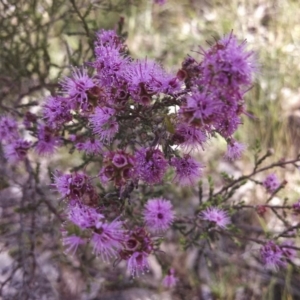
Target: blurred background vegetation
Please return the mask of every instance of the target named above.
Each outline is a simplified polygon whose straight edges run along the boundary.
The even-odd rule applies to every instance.
[[[184,57],[189,54],[200,60],[199,45],[206,49],[207,42],[233,31],[240,41],[247,39],[249,49],[255,51],[260,67],[253,87],[247,95],[247,110],[252,117],[243,117],[244,123],[236,134],[237,138],[252,147],[258,139],[263,149],[274,148],[278,157],[291,155],[299,152],[300,141],[300,4],[297,0],[167,0],[165,5],[158,5],[149,0],[0,0],[0,113],[20,114],[15,108],[19,108],[21,113],[41,102],[45,96],[56,93],[58,86],[58,79],[70,73],[70,66],[80,65],[93,59],[92,46],[95,32],[100,29],[123,28],[131,55],[136,58],[148,57],[159,60],[167,69],[177,71]],[[236,269],[227,264],[210,278],[211,283],[210,287],[217,299],[234,299],[236,289],[228,289],[229,285],[243,285]],[[264,299],[274,299],[274,290],[268,286],[262,293]],[[221,153],[218,148],[206,155],[210,158]],[[195,280],[192,276],[186,280],[196,289]],[[225,145],[219,141],[213,142],[224,150]],[[68,160],[63,163],[68,166]]]

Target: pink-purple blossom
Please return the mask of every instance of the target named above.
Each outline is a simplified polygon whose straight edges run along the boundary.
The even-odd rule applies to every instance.
[[[246,146],[245,145],[234,140],[232,140],[228,142],[227,147],[227,151],[225,155],[225,159],[226,158],[229,160],[236,160],[240,158],[241,158],[242,155],[246,148]]]
[[[179,123],[176,128],[172,140],[174,144],[179,145],[184,148],[187,149],[198,149],[200,145],[203,149],[204,144],[207,140],[207,136],[205,132],[205,131],[202,130],[184,123]]]
[[[225,229],[230,222],[230,218],[227,213],[227,212],[222,209],[217,207],[212,206],[210,207],[200,213],[200,217],[204,220],[211,222],[217,226],[223,229]]]
[[[127,267],[131,275],[134,277],[138,276],[139,274],[143,274],[147,271],[149,270],[148,255],[147,253],[143,252],[134,252],[130,257],[127,262]]]
[[[38,140],[35,146],[35,151],[40,155],[52,155],[56,151],[57,147],[61,145],[61,138],[57,136],[55,132],[49,127],[44,125],[40,125],[38,129],[38,137],[37,135]]]
[[[175,277],[175,271],[172,267],[168,272],[166,276],[163,279],[162,283],[164,287],[169,288],[169,289],[174,287],[177,283],[179,278]]]
[[[181,158],[182,157],[175,157],[171,159],[171,165],[176,168],[175,169],[176,174],[173,180],[183,186],[190,186],[196,183],[200,178],[202,174],[202,170],[203,166],[196,160],[189,155],[185,155]]]
[[[91,205],[97,204],[98,197],[93,186],[92,185],[89,177],[85,174],[80,172],[76,172],[72,174],[63,174],[58,171],[54,175],[54,181],[53,185],[62,196],[68,198],[70,202],[84,201],[84,203]]]
[[[107,261],[111,258],[117,256],[118,251],[122,249],[123,242],[125,241],[126,236],[125,231],[123,228],[123,222],[116,220],[110,223],[106,222],[102,222],[102,220],[100,220],[95,224],[95,228],[91,240],[92,245],[93,243],[93,250],[96,255],[100,255],[103,260]]]
[[[82,245],[86,243],[86,242],[87,241],[80,237],[75,235],[70,235],[69,237],[66,233],[64,234],[63,235],[62,242],[64,247],[66,248],[65,251],[67,253],[73,255],[75,254],[79,246]]]
[[[43,117],[46,124],[50,127],[55,129],[59,128],[64,124],[71,121],[72,120],[71,109],[72,106],[68,99],[60,96],[50,96],[46,98],[45,103],[43,107]]]
[[[159,149],[149,148],[140,148],[136,153],[135,158],[136,162],[135,169],[139,178],[149,184],[156,184],[161,182],[166,171],[168,165],[166,160],[163,154]]]
[[[112,108],[106,107],[97,107],[93,115],[91,115],[90,119],[91,127],[93,128],[93,132],[98,135],[99,135],[100,141],[109,143],[118,131],[119,130],[119,126],[114,117],[116,111]]]
[[[269,193],[274,193],[280,186],[280,182],[277,176],[273,172],[273,174],[268,175],[262,183],[263,185]]]
[[[276,244],[272,241],[268,241],[267,243],[260,248],[260,253],[263,264],[267,266],[269,268],[273,270],[278,270],[278,268],[287,266],[286,265],[286,263],[284,255],[282,249]]]
[[[101,153],[102,152],[103,144],[99,141],[101,140],[96,139],[93,137],[83,142],[79,142],[75,144],[75,147],[80,151],[84,151],[88,154],[96,155]]]
[[[300,199],[292,205],[293,209],[293,210],[296,214],[300,214]]]
[[[162,198],[154,198],[148,200],[145,206],[143,214],[146,225],[151,231],[161,232],[167,230],[170,226],[174,220],[174,216],[173,207],[170,201]]]
[[[15,140],[17,137],[18,139],[18,126],[17,121],[13,118],[9,116],[2,115],[0,118],[0,137],[1,141],[4,141],[9,142]]]
[[[83,203],[78,202],[74,204],[70,204],[68,207],[67,214],[68,220],[82,229],[93,228],[97,226],[99,223],[100,225],[103,218],[104,220],[104,215],[98,212],[97,209],[83,204]]]
[[[93,79],[88,76],[87,71],[88,70],[84,69],[73,68],[72,74],[71,77],[65,77],[61,82],[62,89],[66,96],[70,98],[72,108],[74,109],[77,108],[77,105],[81,105],[88,100],[88,91],[93,88],[95,84],[94,85]]]
[[[12,141],[11,140],[8,144],[4,145],[4,152],[5,156],[9,162],[14,163],[16,163],[23,160],[27,157],[27,153],[31,146],[32,145],[31,142],[25,140],[20,138],[17,139]]]

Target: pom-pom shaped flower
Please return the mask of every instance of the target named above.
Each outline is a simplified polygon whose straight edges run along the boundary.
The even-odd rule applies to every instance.
[[[9,162],[14,163],[16,163],[20,161],[25,159],[27,155],[27,152],[31,146],[31,142],[21,139],[17,139],[10,142],[10,143],[4,146],[4,152],[5,156]]]
[[[280,186],[280,182],[277,176],[273,172],[273,174],[268,175],[262,183],[263,185],[269,193],[274,193]]]
[[[154,94],[166,92],[167,93],[173,93],[180,90],[180,85],[175,76],[171,76],[166,73],[160,65],[153,61],[147,59],[143,60],[135,61],[128,65],[124,71],[124,76],[128,82],[129,91],[134,99],[136,101],[144,105],[150,105]]]
[[[143,214],[145,222],[147,226],[151,231],[158,232],[164,231],[168,229],[172,223],[174,218],[173,206],[172,205],[170,201],[162,198],[155,198],[147,201]]]
[[[53,97],[54,96],[49,96],[48,98],[47,96],[43,109],[43,116],[46,123],[49,127],[54,128],[60,128],[63,124],[68,122],[72,120],[72,116],[70,111],[71,109],[71,104],[67,101],[68,99],[61,97],[57,96]]]
[[[66,174],[61,174],[58,170],[54,175],[54,181],[53,185],[63,197],[67,197],[71,203],[75,202],[75,204],[78,200],[88,205],[97,205],[98,198],[94,188],[91,183],[89,178],[86,174],[82,173]]]
[[[122,52],[123,45],[115,46],[118,44],[112,44],[110,43],[105,45],[101,44],[97,45],[95,49],[96,60],[91,64],[97,71],[97,79],[100,84],[106,87],[111,87],[112,83],[116,83],[123,79],[123,72],[127,67],[129,61],[128,57],[124,56]]]
[[[176,170],[176,174],[174,180],[181,185],[186,186],[190,186],[194,184],[199,179],[202,174],[202,170],[203,166],[189,155],[186,155],[182,158],[178,157],[172,158],[171,163],[171,164]]]
[[[12,141],[18,138],[18,126],[16,120],[11,117],[7,116],[1,116],[0,119],[0,137],[1,141]]]
[[[136,166],[135,170],[136,170],[138,176],[144,181],[149,184],[153,184],[160,183],[166,171],[168,165],[166,160],[163,154],[159,149],[147,148],[142,148],[136,152],[135,158],[136,162]]]
[[[205,91],[201,93],[197,92],[188,97],[185,105],[181,107],[179,112],[185,122],[189,124],[203,129],[210,130],[210,126],[217,121],[219,116],[221,105],[222,103],[214,99],[214,95]]]
[[[250,86],[252,83],[253,74],[257,69],[257,67],[253,56],[253,52],[249,52],[245,50],[246,42],[239,44],[235,36],[231,33],[220,40],[207,51],[203,51],[204,58],[202,64],[201,63],[204,82],[215,87],[225,87],[224,91],[228,90],[232,91],[240,87],[241,85],[246,86]]]
[[[172,140],[174,144],[182,146],[183,148],[192,149],[198,149],[200,145],[202,148],[204,144],[207,139],[207,136],[203,130],[193,127],[188,124],[182,123],[180,123],[176,128],[175,133],[173,136]]]
[[[88,98],[88,91],[94,87],[94,84],[93,79],[88,76],[87,71],[86,69],[80,69],[74,68],[72,74],[71,78],[67,77],[62,80],[60,84],[61,84],[64,94],[65,92],[70,99],[70,100],[74,101],[72,104],[72,108],[76,108],[77,103],[78,104],[83,104],[83,102],[87,102]]]
[[[118,252],[118,251],[122,249],[122,245],[126,238],[125,231],[122,227],[123,226],[123,222],[116,220],[110,223],[104,222],[101,220],[95,224],[95,228],[91,240],[93,247],[94,253],[101,256],[104,261],[108,261],[112,257],[116,257]]]
[[[35,151],[40,155],[50,155],[54,153],[56,149],[61,143],[61,139],[55,135],[55,134],[51,128],[47,126],[43,125],[41,125],[38,130],[38,141],[36,145],[35,146]]]
[[[68,218],[72,223],[76,225],[82,229],[93,228],[97,226],[101,221],[104,217],[103,215],[98,212],[95,208],[85,205],[82,203],[78,202],[73,205],[69,205],[67,214]]]
[[[119,49],[123,46],[123,44],[120,37],[116,34],[115,30],[106,30],[100,29],[96,34],[96,38],[95,47],[102,46],[107,47],[109,46],[114,48]]]
[[[261,258],[264,265],[269,268],[273,270],[278,270],[278,268],[286,266],[286,264],[283,252],[280,247],[273,242],[274,241],[270,241],[265,244],[265,245],[261,247],[260,252]]]
[[[217,226],[223,229],[225,229],[228,224],[230,223],[230,219],[227,213],[223,210],[217,207],[208,207],[207,209],[200,213],[200,217],[203,219],[213,223]]]
[[[84,151],[88,154],[97,154],[101,153],[102,149],[103,146],[101,142],[93,137],[83,142],[76,143],[75,147],[80,151]]]
[[[172,267],[168,272],[166,276],[163,279],[163,286],[165,286],[167,288],[173,288],[176,284],[178,280],[178,278],[173,275],[175,275],[175,271]]]
[[[127,267],[130,273],[133,277],[138,276],[141,272],[142,274],[146,271],[149,270],[148,255],[148,253],[142,252],[134,252],[130,257],[127,262]]]
[[[235,160],[239,159],[246,148],[246,146],[245,145],[234,140],[231,140],[227,145],[227,151],[225,155],[225,159],[226,158],[229,160]]]
[[[114,117],[115,113],[115,110],[111,108],[107,107],[96,107],[95,112],[90,118],[91,125],[94,133],[99,135],[101,141],[105,142],[110,142],[117,132],[118,132],[119,126]]]
[[[84,244],[87,242],[82,238],[80,237],[75,235],[67,236],[66,231],[64,234],[63,232],[63,236],[62,240],[63,246],[67,247],[66,248],[65,252],[70,254],[73,255],[75,254],[79,246]]]

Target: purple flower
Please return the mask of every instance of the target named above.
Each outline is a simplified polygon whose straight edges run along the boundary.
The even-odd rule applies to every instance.
[[[97,211],[97,209],[91,207],[83,204],[79,202],[76,203],[68,206],[68,210],[67,214],[68,218],[72,223],[76,225],[82,229],[93,228],[97,226],[101,221],[104,217],[104,216]]]
[[[228,224],[230,223],[230,219],[227,213],[223,210],[217,207],[211,207],[213,206],[207,208],[207,209],[200,213],[200,217],[205,220],[209,221],[213,223],[217,226],[223,229],[225,229]]]
[[[242,124],[240,117],[236,115],[236,113],[230,110],[228,107],[224,106],[223,112],[224,111],[219,117],[220,118],[217,124],[215,124],[216,130],[218,132],[224,137],[227,138],[231,136],[237,129],[240,124]]]
[[[155,198],[147,201],[145,208],[143,213],[145,222],[147,226],[151,231],[158,232],[164,231],[168,229],[172,223],[174,218],[173,206],[172,205],[170,201],[162,198]]]
[[[162,284],[163,282],[163,286],[165,286],[167,288],[173,288],[176,284],[178,280],[179,279],[174,276],[175,272],[175,271],[172,267],[168,272],[166,276],[164,278]]]
[[[109,122],[103,126],[97,129],[93,129],[95,133],[96,131],[100,138],[100,141],[108,143],[111,143],[112,140],[119,130],[119,124],[115,121],[111,121]]]
[[[153,61],[146,59],[132,62],[131,64],[127,66],[124,72],[124,76],[128,82],[128,88],[134,100],[144,105],[150,105],[154,94],[165,92],[174,92],[180,89],[179,85],[172,81],[173,77],[168,75],[162,68],[160,65]]]
[[[268,175],[262,183],[263,185],[269,193],[274,193],[280,186],[280,182],[275,173]]]
[[[4,146],[4,152],[5,156],[9,162],[14,163],[25,159],[27,155],[27,152],[31,146],[31,142],[25,140],[18,138],[20,139],[17,139]]]
[[[176,174],[174,180],[181,185],[186,186],[190,186],[194,184],[199,179],[202,174],[202,170],[203,166],[189,155],[185,155],[183,158],[177,157],[172,158],[171,161],[171,165],[176,168]]]
[[[263,264],[273,270],[278,270],[278,268],[286,266],[286,262],[285,261],[283,252],[280,247],[273,242],[274,241],[270,241],[265,244],[265,245],[261,247],[260,252],[261,257]]]
[[[63,236],[62,241],[63,244],[66,248],[66,253],[71,253],[69,254],[74,255],[76,252],[79,246],[86,243],[86,241],[80,237],[75,235],[68,236],[64,235],[66,236]]]
[[[53,186],[55,186],[58,191],[63,197],[67,197],[71,203],[75,202],[80,201],[84,202],[86,204],[97,204],[98,197],[96,192],[90,181],[90,178],[86,174],[82,173],[66,174],[62,174],[57,171],[54,175],[54,181]]]
[[[239,159],[246,148],[246,146],[245,145],[234,140],[231,140],[227,145],[227,151],[225,155],[225,159],[226,158],[229,160],[234,160]]]
[[[16,120],[8,116],[3,116],[3,114],[0,118],[0,137],[1,141],[7,141],[7,142],[15,140],[17,137],[18,139],[18,126]]]
[[[300,214],[300,199],[295,203],[294,203],[292,207],[293,207],[293,209],[296,214]]]
[[[180,145],[184,148],[193,149],[198,149],[200,145],[203,148],[203,144],[207,141],[207,137],[204,131],[197,128],[191,126],[191,125],[183,123],[180,123],[177,127],[175,131],[175,133],[172,139],[174,143],[175,144]]]
[[[211,131],[211,125],[212,125],[219,120],[220,110],[222,103],[213,97],[215,96],[205,91],[201,93],[197,92],[187,97],[186,105],[182,106],[179,112],[186,123],[196,126],[201,129]]]
[[[96,107],[95,112],[90,118],[91,125],[94,133],[99,135],[101,141],[105,141],[110,142],[111,140],[118,131],[119,127],[118,123],[116,122],[114,117],[115,113],[115,110],[111,108],[107,107]]]
[[[72,120],[72,116],[70,111],[71,109],[70,103],[68,103],[68,99],[61,97],[57,96],[53,97],[54,96],[48,96],[50,97],[46,98],[46,102],[43,107],[43,116],[45,121],[49,127],[54,128],[60,128],[63,124],[71,121]]]
[[[53,154],[56,150],[57,147],[61,145],[61,139],[54,134],[53,130],[47,126],[43,125],[40,125],[38,131],[38,141],[36,145],[35,146],[35,151],[40,155],[49,155]]]
[[[72,108],[76,108],[76,104],[82,104],[88,100],[88,91],[94,87],[94,84],[93,79],[88,76],[87,71],[86,69],[81,69],[73,68],[72,74],[71,78],[67,77],[62,80],[60,84],[61,84],[64,93],[66,93],[70,99],[75,101],[72,104]]]
[[[285,240],[281,245],[281,249],[283,254],[285,258],[291,261],[297,256],[297,252],[294,248],[288,248],[291,247],[295,246],[294,241],[289,240]]]
[[[130,273],[133,277],[138,276],[141,272],[142,274],[146,271],[149,270],[149,264],[147,259],[148,257],[148,253],[142,252],[134,252],[130,257],[128,260],[127,265],[127,267]]]
[[[249,52],[245,50],[246,42],[239,44],[238,43],[234,35],[231,33],[220,40],[207,51],[202,50],[204,57],[201,65],[202,69],[203,82],[209,85],[213,86],[213,88],[222,89],[226,96],[230,96],[230,93],[242,86],[248,86],[252,85],[253,73],[257,70],[257,66],[253,56],[254,52]]]
[[[136,171],[138,176],[144,181],[149,184],[156,184],[161,182],[166,171],[168,165],[166,160],[163,154],[159,149],[147,148],[142,148],[137,151],[135,156],[136,162]]]
[[[124,45],[116,43],[117,44],[111,43],[104,45],[100,43],[96,46],[95,50],[96,60],[90,64],[97,70],[97,74],[96,78],[98,83],[102,86],[109,87],[118,82],[124,80],[124,71],[127,67],[129,63],[129,58],[123,55],[122,50],[124,47]]]
[[[101,220],[95,225],[96,229],[94,231],[91,241],[93,245],[93,250],[96,255],[100,255],[104,261],[108,261],[112,257],[117,257],[118,251],[122,249],[123,241],[124,243],[126,237],[124,229],[122,228],[123,222],[115,220],[110,223],[105,223]]]
[[[80,151],[84,151],[89,154],[100,154],[102,151],[102,147],[103,147],[102,143],[98,140],[94,138],[90,138],[84,142],[80,142],[75,145],[76,148]]]
[[[108,47],[108,46],[113,47],[117,49],[120,49],[123,45],[123,44],[120,37],[116,34],[115,30],[106,30],[100,29],[96,34],[96,38],[95,47],[101,46]]]
[[[130,231],[129,230],[126,240],[124,244],[124,248],[119,251],[119,257],[122,259],[127,260],[127,265],[130,272],[132,276],[136,276],[141,272],[147,271],[149,267],[147,259],[149,254],[153,251],[153,242],[151,237],[149,233],[142,227],[137,227]]]

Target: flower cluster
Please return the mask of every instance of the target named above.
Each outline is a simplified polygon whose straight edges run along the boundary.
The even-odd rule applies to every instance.
[[[261,247],[260,252],[261,258],[263,263],[269,268],[273,270],[276,270],[287,265],[287,261],[293,259],[296,255],[296,251],[293,249],[289,247],[294,245],[290,241],[286,241],[280,245],[278,245],[273,241],[268,241],[265,245]]]
[[[135,164],[135,160],[133,156],[128,154],[121,150],[114,152],[109,152],[104,155],[103,163],[103,167],[100,171],[99,175],[101,182],[105,184],[110,181],[113,181],[115,186],[119,187],[125,184],[129,179],[134,178],[134,172],[133,172]]]
[[[217,207],[210,207],[200,213],[200,217],[204,220],[208,221],[217,226],[223,229],[225,229],[228,224],[230,223],[230,219],[227,213],[223,210]]]
[[[271,174],[267,176],[263,182],[263,185],[269,193],[274,193],[280,186],[280,182],[276,174]]]
[[[209,140],[218,135],[227,142],[226,159],[235,160],[240,158],[246,146],[235,139],[234,134],[242,122],[242,115],[247,113],[244,96],[252,85],[254,74],[257,70],[253,53],[246,50],[245,42],[240,44],[232,33],[215,42],[206,50],[200,49],[201,58],[199,62],[191,56],[186,57],[180,69],[174,74],[167,72],[159,62],[146,58],[138,60],[130,57],[123,39],[113,30],[100,30],[96,35],[94,43],[95,60],[85,63],[85,67],[72,68],[70,75],[61,78],[59,94],[46,97],[40,115],[29,111],[24,113],[21,126],[13,117],[4,115],[0,117],[0,136],[5,155],[9,162],[16,164],[27,157],[29,149],[33,148],[33,155],[53,155],[59,147],[66,146],[70,154],[77,150],[82,156],[82,164],[69,173],[54,172],[52,185],[65,201],[65,222],[62,227],[62,240],[67,252],[73,254],[83,245],[90,245],[93,253],[106,261],[125,260],[130,274],[134,276],[149,270],[148,256],[159,250],[160,240],[171,226],[181,231],[187,240],[190,236],[203,237],[202,233],[213,234],[232,230],[234,218],[234,205],[224,204],[247,176],[234,180],[227,176],[228,186],[213,195],[213,183],[209,188],[208,202],[201,201],[194,216],[178,217],[174,209],[174,200],[168,190],[161,187],[162,184],[176,184],[194,189],[201,186],[201,178],[206,169],[204,165],[195,158],[193,149],[207,149]],[[283,266],[296,255],[290,242],[279,244],[269,240],[260,250],[262,262],[274,269]],[[271,195],[281,186],[275,174],[271,174],[261,183]],[[174,287],[178,280],[174,274],[174,269],[170,269],[163,281],[164,287]],[[253,207],[262,217],[269,205]],[[299,213],[299,202],[292,206],[294,212]],[[22,136],[29,136],[33,139],[29,141]],[[186,242],[192,245],[195,241]]]
[[[232,33],[219,41],[207,51],[202,49],[203,60],[198,64],[191,56],[185,60],[180,71],[180,75],[185,79],[186,84],[192,92],[183,99],[179,112],[180,120],[179,124],[187,124],[207,137],[216,132],[223,136],[230,143],[231,147],[235,145],[231,142],[231,137],[241,123],[241,115],[245,110],[245,105],[243,100],[243,96],[252,83],[253,74],[257,69],[255,61],[253,57],[253,53],[245,50],[245,43],[239,44]],[[229,158],[233,159],[240,156],[242,148],[237,144]]]

